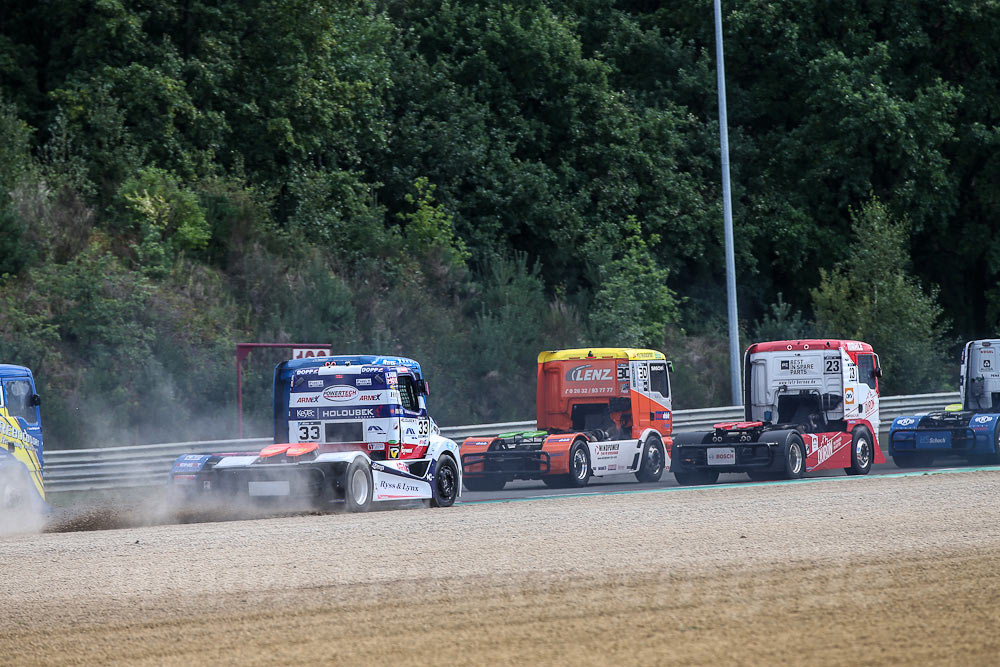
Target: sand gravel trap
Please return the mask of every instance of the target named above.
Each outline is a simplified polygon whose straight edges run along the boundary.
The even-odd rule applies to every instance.
[[[0,593],[0,664],[198,664],[216,662],[247,664],[666,664],[756,663],[786,661],[832,664],[909,663],[991,664],[1000,652],[1000,472],[971,473],[617,495],[346,515],[329,515],[29,536],[0,539],[0,563],[5,573]]]

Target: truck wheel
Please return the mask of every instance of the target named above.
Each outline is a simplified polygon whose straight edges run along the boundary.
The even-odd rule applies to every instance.
[[[503,489],[507,481],[502,475],[486,475],[475,477],[465,477],[462,482],[468,491],[498,491]]]
[[[933,462],[933,455],[923,452],[897,452],[892,455],[893,463],[900,468],[917,468],[930,466]]]
[[[659,437],[654,436],[650,436],[647,440],[644,446],[644,452],[639,469],[635,474],[636,479],[640,482],[650,483],[660,481],[664,468],[665,457],[662,443]]]
[[[366,512],[370,508],[373,492],[373,483],[370,468],[367,464],[357,459],[348,466],[344,479],[345,504],[349,512]]]
[[[568,486],[576,488],[586,486],[591,476],[590,464],[587,445],[582,441],[576,440],[571,447],[569,451],[569,464],[570,472],[568,478]]]
[[[865,428],[856,428],[852,434],[851,465],[849,468],[845,468],[845,472],[849,475],[866,475],[870,471],[873,460],[873,449],[872,440]]]
[[[450,456],[441,456],[438,461],[433,480],[431,503],[432,507],[449,507],[454,504],[458,494],[459,478],[456,464]]]
[[[719,472],[707,470],[694,470],[682,472],[680,471],[674,472],[675,479],[681,486],[708,485],[713,484],[718,480]]]
[[[803,442],[800,436],[796,435],[792,435],[789,440],[785,453],[785,466],[784,477],[787,479],[797,479],[803,476],[805,469],[805,450]]]

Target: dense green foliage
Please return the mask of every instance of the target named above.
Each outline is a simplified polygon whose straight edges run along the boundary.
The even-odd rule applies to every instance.
[[[709,0],[653,3],[637,0],[335,0],[325,5],[303,0],[107,0],[34,2],[7,0],[0,13],[0,360],[32,365],[43,383],[50,436],[58,446],[233,434],[236,341],[330,342],[337,351],[399,353],[424,361],[441,423],[523,419],[533,414],[534,358],[541,348],[619,343],[660,347],[676,360],[675,405],[695,407],[729,401],[712,10]],[[904,3],[748,0],[724,4],[738,277],[744,338],[849,335],[867,338],[880,351],[890,390],[913,393],[945,387],[960,340],[995,333],[1000,320],[1000,236],[993,233],[1000,214],[999,5],[993,0]],[[247,360],[247,414],[255,433],[266,430],[270,369],[281,356],[256,352]]]

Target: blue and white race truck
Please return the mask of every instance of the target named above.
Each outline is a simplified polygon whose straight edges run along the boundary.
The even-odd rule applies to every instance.
[[[28,519],[41,516],[46,507],[43,477],[43,443],[41,417],[39,408],[40,402],[32,373],[28,368],[18,365],[0,364],[0,528],[13,523],[23,524]]]
[[[969,341],[962,352],[960,383],[961,403],[950,406],[939,412],[897,417],[891,424],[889,438],[889,453],[898,467],[919,467],[931,465],[937,458],[959,456],[973,462],[1000,462],[1000,346],[1000,339]]]
[[[341,502],[351,511],[367,511],[372,502],[428,499],[433,506],[446,507],[454,503],[462,488],[458,444],[442,436],[427,411],[428,385],[417,362],[407,358],[366,355],[342,355],[289,360],[276,365],[273,378],[273,418],[274,442],[259,451],[181,455],[174,463],[170,477],[173,493],[189,497],[208,497],[224,502],[234,499],[306,500],[318,508]]]

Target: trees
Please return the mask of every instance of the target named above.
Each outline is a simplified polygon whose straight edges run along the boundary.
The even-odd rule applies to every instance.
[[[869,342],[879,354],[885,374],[883,383],[884,393],[916,393],[942,390],[947,371],[944,326],[941,307],[937,303],[938,290],[933,286],[926,294],[912,274],[908,249],[909,239],[907,223],[894,220],[885,204],[874,197],[858,211],[852,212],[853,241],[847,244],[849,257],[837,263],[832,270],[820,270],[820,286],[812,291],[816,316],[816,329],[824,336],[857,339]]]

